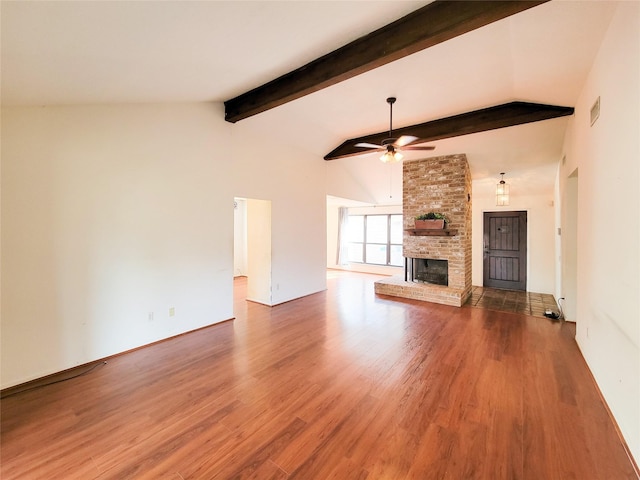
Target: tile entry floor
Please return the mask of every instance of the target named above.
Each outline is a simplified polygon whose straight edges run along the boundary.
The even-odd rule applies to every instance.
[[[544,317],[545,310],[549,309],[556,313],[560,313],[557,303],[553,295],[522,291],[504,290],[492,288],[473,286],[471,296],[465,305],[495,310],[525,314],[540,317]]]

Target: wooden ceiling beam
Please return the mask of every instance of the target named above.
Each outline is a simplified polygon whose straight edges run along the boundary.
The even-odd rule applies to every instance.
[[[233,123],[317,91],[473,30],[546,2],[550,0],[515,0],[507,1],[461,0],[457,1],[437,0],[389,24],[278,78],[225,102],[225,120]]]
[[[574,107],[568,107],[522,102],[513,102],[406,127],[393,129],[394,138],[404,135],[413,135],[428,142],[475,133],[561,117],[574,114]],[[347,140],[324,157],[325,160],[333,160],[360,154],[372,151],[355,146],[358,142],[379,144],[388,137],[389,130],[375,134]]]

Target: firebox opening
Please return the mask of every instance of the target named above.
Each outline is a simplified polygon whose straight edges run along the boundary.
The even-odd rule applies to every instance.
[[[409,258],[405,266],[409,271],[404,273],[407,280],[414,282],[426,283],[439,285],[448,286],[448,260],[414,258]]]

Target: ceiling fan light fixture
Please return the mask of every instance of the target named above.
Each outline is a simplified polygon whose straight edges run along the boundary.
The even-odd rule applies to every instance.
[[[369,142],[358,142],[354,146],[360,148],[364,148],[368,150],[380,151],[384,152],[380,158],[383,163],[394,163],[399,162],[405,157],[398,149],[415,150],[432,150],[436,147],[430,146],[416,146],[415,143],[422,143],[426,141],[412,135],[403,135],[398,138],[393,137],[393,105],[396,101],[396,97],[390,97],[386,99],[389,106],[389,132],[388,137],[382,140],[380,144],[376,144]]]
[[[380,158],[380,160],[384,163],[396,163],[402,160],[403,156],[403,155],[398,152],[394,153],[385,152]]]
[[[400,161],[403,159],[403,155],[399,152],[394,149],[393,146],[389,145],[386,152],[379,159],[384,163],[395,163]]]

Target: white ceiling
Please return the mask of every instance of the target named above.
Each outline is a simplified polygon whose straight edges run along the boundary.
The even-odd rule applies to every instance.
[[[63,105],[117,103],[225,101],[335,49],[428,3],[423,1],[260,1],[50,1],[1,1],[2,105]],[[384,131],[388,126],[388,106],[384,100],[391,94],[399,98],[394,107],[394,126],[400,127],[516,100],[574,106],[617,2],[609,1],[555,1],[536,7],[248,119],[241,121],[265,136],[286,140],[321,157],[348,138]],[[562,142],[567,122],[564,118],[434,142],[437,154],[467,152],[474,179],[495,179],[499,171],[518,172],[539,188],[552,188],[554,168],[547,168],[561,157]],[[521,172],[545,172],[536,180]]]

